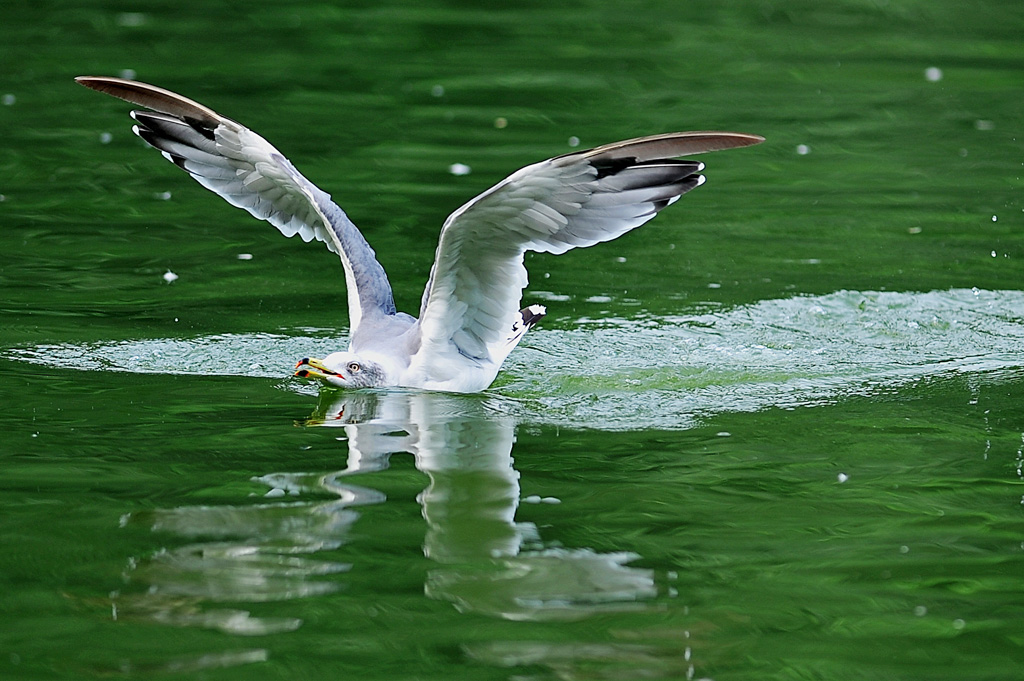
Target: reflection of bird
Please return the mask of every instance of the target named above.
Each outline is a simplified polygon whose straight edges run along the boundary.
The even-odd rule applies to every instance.
[[[536,524],[516,519],[521,497],[520,474],[513,465],[516,419],[509,414],[515,409],[506,400],[431,392],[427,391],[322,391],[316,414],[306,424],[345,428],[348,453],[346,469],[321,478],[323,489],[351,497],[357,475],[385,471],[393,454],[407,452],[414,456],[416,469],[429,477],[429,485],[417,496],[427,528],[423,543],[423,553],[438,565],[429,571],[423,590],[429,597],[454,602],[460,611],[473,611],[518,621],[566,621],[586,618],[600,612],[645,610],[658,593],[653,570],[628,564],[640,557],[628,551],[600,551],[545,543]]]
[[[260,219],[267,220],[287,236],[300,235],[305,241],[320,240],[341,257],[347,281],[350,325],[350,350],[298,362],[296,375],[318,378],[342,387],[398,386],[471,393],[488,388],[510,351],[546,311],[541,305],[518,309],[527,275],[523,262],[524,251],[559,253],[613,239],[653,218],[657,212],[703,182],[702,163],[674,158],[684,155],[752,145],[764,141],[760,136],[726,132],[672,133],[624,141],[561,156],[523,168],[455,211],[445,222],[418,319],[396,310],[387,276],[360,232],[328,195],[308,181],[278,150],[252,131],[198,103],[158,87],[116,78],[79,76],[78,83],[153,110],[132,112],[135,132],[207,188]]]

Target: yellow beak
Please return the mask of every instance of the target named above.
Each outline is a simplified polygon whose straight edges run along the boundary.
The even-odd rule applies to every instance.
[[[326,367],[320,358],[302,358],[295,366],[296,370],[294,375],[305,378],[320,379],[325,379],[330,376],[345,380],[344,376]]]

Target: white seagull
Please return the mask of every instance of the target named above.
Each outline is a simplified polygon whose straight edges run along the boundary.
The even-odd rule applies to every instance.
[[[559,254],[616,238],[653,218],[659,211],[704,182],[704,163],[676,159],[680,156],[753,145],[764,141],[760,136],[731,132],[679,132],[632,139],[560,156],[524,167],[453,212],[443,224],[432,269],[422,298],[419,319],[396,310],[388,277],[361,233],[329,195],[308,181],[279,151],[256,133],[196,102],[156,86],[118,78],[82,76],[76,79],[79,84],[150,109],[131,112],[134,132],[205,187],[258,218],[269,222],[285,235],[321,241],[342,260],[347,285],[350,331],[349,349],[319,358],[302,358],[295,374],[350,388],[390,386],[454,392],[476,392],[488,388],[511,350],[547,310],[536,304],[520,309],[522,291],[528,283],[523,253],[531,251]]]

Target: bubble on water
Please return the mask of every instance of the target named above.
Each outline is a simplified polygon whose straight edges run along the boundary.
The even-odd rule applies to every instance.
[[[459,163],[454,163],[449,166],[448,170],[452,174],[458,176],[462,176],[467,175],[471,173],[471,167],[465,164]]]
[[[162,276],[165,282],[171,283],[178,279],[180,276],[170,270],[167,270]],[[177,319],[174,320],[177,321]]]
[[[147,21],[147,17],[144,13],[138,12],[121,12],[116,17],[115,21],[118,26],[127,27],[136,27],[144,25]]]
[[[574,148],[580,146],[580,138],[576,136],[570,136],[568,140],[568,145]]]
[[[844,473],[840,473],[837,475],[837,479],[839,483],[844,483],[849,480],[849,476]]]
[[[941,69],[933,66],[926,68],[925,73],[925,78],[930,82],[936,82],[940,81],[943,77],[943,73]]]
[[[442,97],[445,93],[445,88],[439,84],[435,84],[431,89],[430,94],[434,97]]]
[[[137,74],[134,69],[127,68],[121,70],[119,74],[120,77],[125,79],[132,80],[136,78]]]
[[[810,153],[810,147],[805,144],[799,144],[796,148],[796,153],[799,155],[806,155]]]
[[[5,106],[11,106],[15,104],[16,100],[16,95],[9,93],[0,96],[0,102]]]
[[[113,140],[113,135],[109,132],[104,132],[99,135],[99,140],[101,144],[108,144]]]

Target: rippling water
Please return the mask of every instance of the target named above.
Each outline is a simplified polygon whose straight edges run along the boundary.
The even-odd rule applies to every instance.
[[[132,7],[3,3],[0,13],[0,474],[0,679],[670,679],[1013,679],[1023,665],[1024,463],[1024,240],[1021,3],[888,2],[530,3],[498,8],[457,4],[279,2],[264,5],[147,3]],[[380,255],[401,309],[416,310],[443,217],[514,169],[546,157],[626,137],[682,129],[736,129],[766,136],[761,146],[706,156],[708,182],[638,231],[612,243],[556,257],[530,256],[527,302],[547,303],[550,315],[524,339],[489,392],[467,396],[395,391],[336,393],[289,376],[296,359],[345,345],[343,276],[332,254],[281,236],[205,192],[130,135],[127,105],[76,87],[71,77],[86,73],[133,76],[183,92],[258,130],[345,208]]]
[[[505,408],[525,421],[604,429],[657,428],[690,428],[702,418],[719,413],[830,404],[851,396],[886,395],[919,380],[1024,368],[1024,294],[1018,291],[955,290],[918,293],[843,291],[823,296],[800,296],[690,316],[581,319],[578,328],[560,331],[534,330],[510,361],[493,394],[515,399]],[[75,370],[282,378],[281,388],[309,393],[312,388],[304,382],[284,379],[297,356],[330,352],[348,345],[346,339],[326,337],[322,330],[317,335],[237,334],[85,344],[45,345],[11,350],[10,357],[57,368]]]

